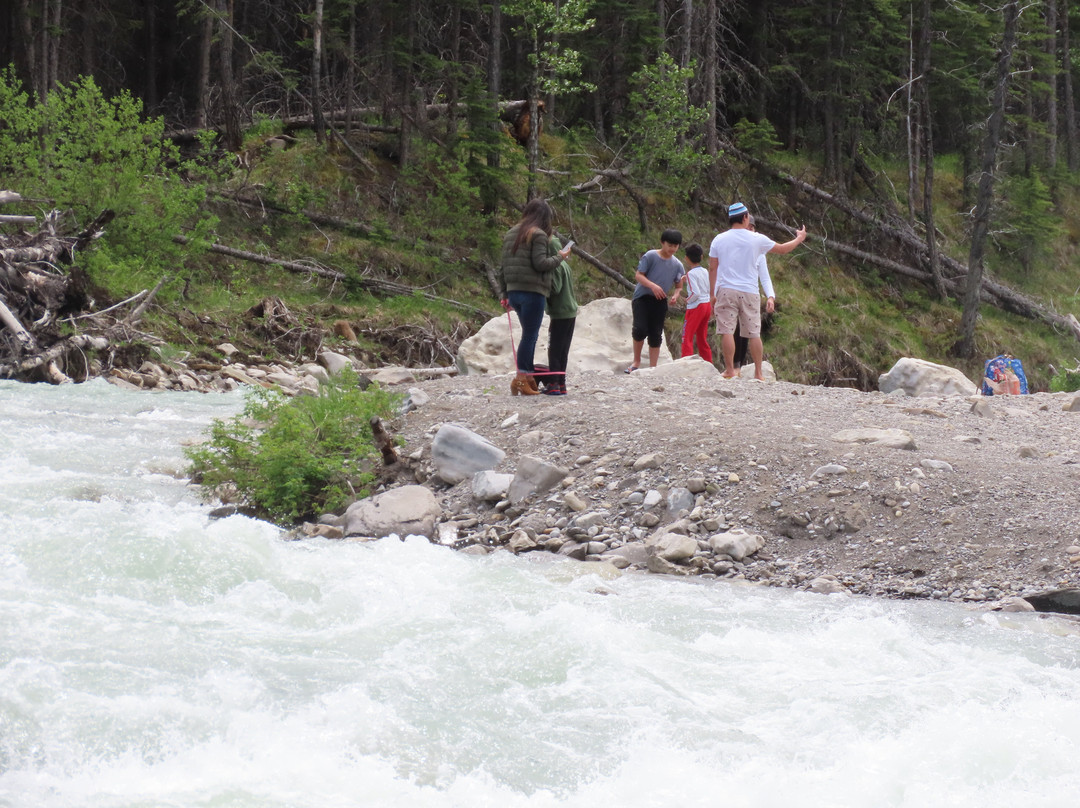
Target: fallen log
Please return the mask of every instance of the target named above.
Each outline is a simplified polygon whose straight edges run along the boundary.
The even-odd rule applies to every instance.
[[[210,252],[269,266],[279,266],[291,272],[312,274],[338,282],[348,282],[363,288],[388,294],[408,296],[417,294],[426,299],[448,304],[485,318],[491,318],[491,312],[451,299],[431,294],[410,286],[389,281],[348,275],[343,272],[323,266],[315,262],[307,263],[287,260],[236,249],[218,244],[212,244],[207,248]],[[173,239],[178,244],[189,244],[190,240],[186,236],[176,235]]]
[[[0,296],[0,320],[15,337],[21,345],[23,350],[35,350],[37,347],[36,339],[32,335],[12,312],[8,307],[2,296]]]
[[[109,340],[103,337],[82,334],[72,336],[57,342],[44,351],[15,361],[0,362],[0,378],[13,378],[40,368],[45,369],[48,380],[54,383],[70,382],[72,380],[61,372],[54,363],[58,358],[74,350],[103,350],[109,347]]]

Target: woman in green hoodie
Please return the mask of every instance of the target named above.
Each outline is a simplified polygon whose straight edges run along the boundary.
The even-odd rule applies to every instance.
[[[574,332],[578,304],[575,297],[572,270],[569,264],[564,260],[551,274],[551,286],[547,301],[549,320],[548,361],[549,369],[545,388],[542,392],[547,395],[567,395],[566,372],[570,347]],[[563,250],[562,245],[558,238],[553,236],[549,241],[550,246],[557,252]]]

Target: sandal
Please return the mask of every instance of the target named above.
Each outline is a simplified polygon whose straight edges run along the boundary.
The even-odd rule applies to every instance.
[[[627,367],[624,371],[625,374],[630,374],[640,369],[636,366],[631,365]]]

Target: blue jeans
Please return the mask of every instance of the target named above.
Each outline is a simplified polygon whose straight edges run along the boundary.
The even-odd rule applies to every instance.
[[[546,306],[546,299],[541,293],[522,291],[508,291],[507,296],[508,302],[518,315],[522,331],[517,350],[517,371],[525,373],[534,373],[534,353]]]

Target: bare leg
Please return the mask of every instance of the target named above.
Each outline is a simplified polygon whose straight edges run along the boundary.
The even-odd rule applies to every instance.
[[[654,348],[650,346],[649,349],[649,353],[650,367],[656,367],[658,363],[660,347]]]
[[[633,356],[632,367],[636,368],[640,367],[641,356],[644,340],[639,341],[634,339],[633,344]]]
[[[763,357],[763,344],[760,337],[751,337],[748,342],[748,348],[755,365],[755,379],[764,381],[762,365]]]
[[[723,374],[725,378],[734,378],[738,375],[734,369],[733,364],[735,348],[735,342],[733,334],[721,334],[721,347],[724,359],[724,367],[725,369]]]

